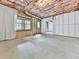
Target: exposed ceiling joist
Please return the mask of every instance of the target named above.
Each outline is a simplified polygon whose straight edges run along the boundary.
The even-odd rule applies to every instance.
[[[27,13],[35,16],[36,17],[41,19],[44,18],[51,16],[52,16],[64,13],[74,11],[79,9],[78,5],[79,7],[79,0],[1,0],[0,3],[3,4],[7,5],[14,8],[18,9],[22,11],[22,10],[26,13],[27,11]]]

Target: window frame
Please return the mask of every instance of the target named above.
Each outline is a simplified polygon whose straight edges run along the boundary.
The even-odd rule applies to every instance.
[[[32,21],[28,19],[24,21],[30,21],[30,24],[29,25],[30,25],[30,29],[26,29],[24,28],[25,31],[31,31],[32,30]],[[25,25],[25,24],[24,24]],[[25,27],[25,26],[24,26]]]
[[[19,23],[19,22],[17,22],[17,20],[20,20],[20,19],[18,19],[16,20],[16,29],[17,31],[25,30],[22,28],[23,23]],[[20,24],[21,25],[21,29],[19,29],[17,28],[17,25],[19,25]],[[21,20],[21,21],[23,21]]]
[[[32,29],[32,21],[29,19],[17,19],[16,22],[16,31],[31,31]],[[25,21],[30,21],[30,25],[29,23],[30,26],[30,29],[25,29]],[[24,27],[21,29],[17,29],[17,24],[20,24]],[[22,20],[22,23],[18,23],[17,20]]]

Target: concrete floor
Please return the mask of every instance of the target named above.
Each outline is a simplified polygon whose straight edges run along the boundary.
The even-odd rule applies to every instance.
[[[55,36],[51,35],[36,35],[36,36],[28,38],[25,38],[21,40],[13,40],[2,42],[0,42],[0,59],[79,59],[79,39],[73,38],[71,38],[60,36],[53,35]]]

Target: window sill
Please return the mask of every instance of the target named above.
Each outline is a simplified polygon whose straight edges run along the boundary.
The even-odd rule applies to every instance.
[[[31,29],[27,29],[29,30],[16,30],[16,32],[23,31],[31,31]]]

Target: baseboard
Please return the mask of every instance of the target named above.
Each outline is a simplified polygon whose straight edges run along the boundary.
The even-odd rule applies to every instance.
[[[66,37],[73,38],[79,39],[79,37],[75,37],[69,36],[62,35],[52,34],[54,35]]]

